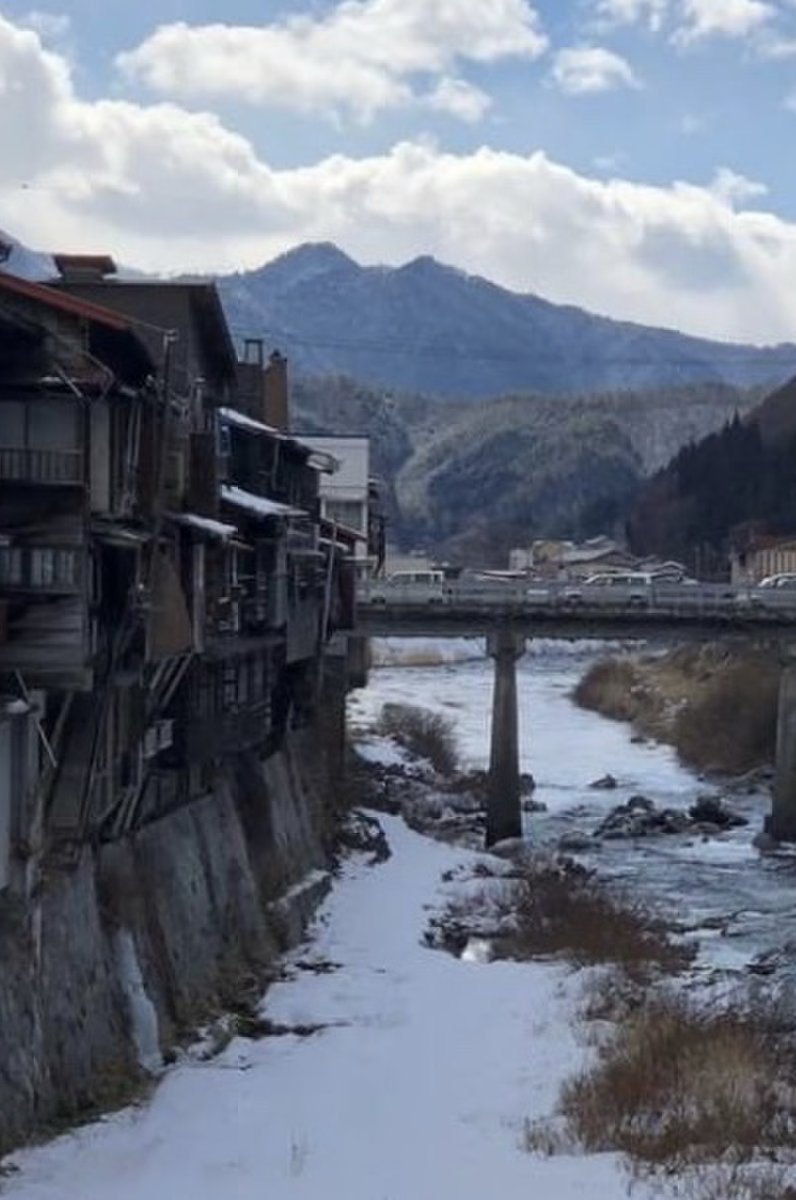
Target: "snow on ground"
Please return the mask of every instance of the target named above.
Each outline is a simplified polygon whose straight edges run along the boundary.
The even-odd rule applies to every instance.
[[[582,977],[560,966],[458,960],[421,944],[430,909],[441,903],[441,874],[478,857],[426,839],[408,830],[398,818],[380,816],[394,852],[389,861],[373,868],[351,858],[320,913],[310,942],[292,955],[288,979],[269,989],[262,1010],[272,1021],[291,1026],[321,1023],[327,1028],[309,1036],[275,1036],[256,1041],[237,1039],[214,1061],[186,1063],[169,1071],[150,1103],[15,1157],[20,1170],[3,1185],[8,1200],[335,1200],[529,1200],[624,1199],[628,1184],[616,1155],[539,1158],[521,1149],[524,1121],[550,1115],[562,1080],[578,1067],[587,1051],[579,1045],[571,1022]],[[335,969],[308,971],[311,962]],[[642,1200],[648,1195],[639,1185],[633,1195]]]

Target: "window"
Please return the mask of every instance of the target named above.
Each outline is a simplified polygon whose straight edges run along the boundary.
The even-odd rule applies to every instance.
[[[358,501],[335,499],[326,499],[325,515],[328,519],[361,532],[365,532],[365,507],[363,501]]]
[[[18,548],[0,547],[0,585],[22,584],[22,551]]]
[[[77,553],[72,549],[36,548],[30,550],[30,585],[44,587],[62,585],[74,586],[77,582]]]

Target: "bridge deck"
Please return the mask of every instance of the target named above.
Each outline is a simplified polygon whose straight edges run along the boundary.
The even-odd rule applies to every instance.
[[[373,583],[358,599],[358,628],[372,636],[482,636],[498,625],[509,625],[524,635],[566,638],[601,637],[700,637],[796,634],[796,591],[736,588],[725,585],[655,585],[638,591],[631,588],[580,587],[558,584],[541,586],[457,581],[443,585]]]

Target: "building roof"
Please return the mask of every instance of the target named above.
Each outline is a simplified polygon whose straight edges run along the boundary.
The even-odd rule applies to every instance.
[[[233,408],[227,407],[220,407],[217,412],[222,420],[249,433],[265,435],[283,442],[293,449],[300,451],[306,458],[309,466],[319,471],[330,474],[335,472],[339,466],[338,460],[332,455],[272,426],[259,421]]]
[[[205,516],[188,512],[171,512],[166,514],[167,519],[198,531],[211,537],[216,537],[223,541],[230,541],[238,531],[237,527]]]
[[[284,504],[269,498],[249,492],[236,486],[228,485],[221,485],[221,499],[225,502],[239,508],[257,517],[276,517],[285,518],[293,516],[307,517],[309,515],[305,510]]]
[[[210,280],[165,280],[150,278],[109,278],[95,274],[82,276],[68,271],[62,277],[53,281],[52,287],[64,295],[90,297],[93,304],[99,300],[119,314],[124,314],[130,325],[141,324],[142,337],[159,338],[168,328],[179,328],[181,317],[188,311],[198,327],[203,350],[219,375],[232,383],[237,377],[237,355],[216,285]],[[168,303],[154,320],[152,303],[155,296]],[[56,256],[56,260],[69,256]]]
[[[52,256],[57,269],[62,276],[71,272],[83,274],[89,273],[93,276],[102,276],[116,274],[116,265],[112,257],[106,254],[87,254],[59,253]]]
[[[4,294],[24,298],[44,305],[54,310],[64,312],[107,327],[117,331],[130,331],[132,327],[131,322],[118,312],[95,303],[61,291],[47,285],[23,279],[0,270],[0,295]]]

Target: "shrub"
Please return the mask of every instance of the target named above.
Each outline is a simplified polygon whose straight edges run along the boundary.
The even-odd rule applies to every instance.
[[[662,971],[675,973],[685,968],[693,957],[693,948],[674,943],[665,925],[639,904],[609,892],[601,882],[575,864],[541,862],[528,867],[519,878],[493,880],[491,887],[483,886],[454,900],[440,919],[434,922],[441,932],[436,941],[459,955],[474,931],[495,930],[488,934],[494,957],[521,961],[560,956],[579,966],[609,964],[622,968],[613,974],[612,1000],[601,996],[600,1003],[614,1011],[621,1007],[636,985],[645,984]]]
[[[673,942],[664,924],[636,901],[610,892],[592,876],[580,873],[580,868],[569,869],[556,865],[532,871],[520,886],[516,897],[515,930],[496,949],[499,956],[524,959],[542,956],[564,956],[577,965],[618,964],[630,980],[645,980],[657,970],[676,972],[684,968],[694,955],[691,949]]]
[[[644,1165],[676,1172],[697,1163],[745,1163],[792,1146],[796,1125],[796,1094],[784,1067],[788,1060],[777,1047],[765,1016],[727,1011],[705,1013],[683,998],[659,998],[626,1015],[600,1050],[596,1064],[564,1087],[560,1107],[570,1135],[589,1151],[620,1150]]]
[[[439,774],[450,776],[455,772],[457,765],[457,755],[453,721],[445,716],[420,707],[397,703],[384,704],[377,725],[377,732],[392,738],[415,756],[427,759]]]
[[[676,746],[684,760],[695,766],[730,772],[741,772],[774,760],[780,668],[775,662],[760,657],[732,663],[710,679],[702,693],[685,706],[675,720],[674,737]]]
[[[577,684],[573,692],[574,701],[582,707],[598,711],[604,715],[620,720],[633,720],[637,715],[638,705],[634,691],[639,682],[637,666],[631,661],[626,659],[609,658],[600,660],[591,667]]]

